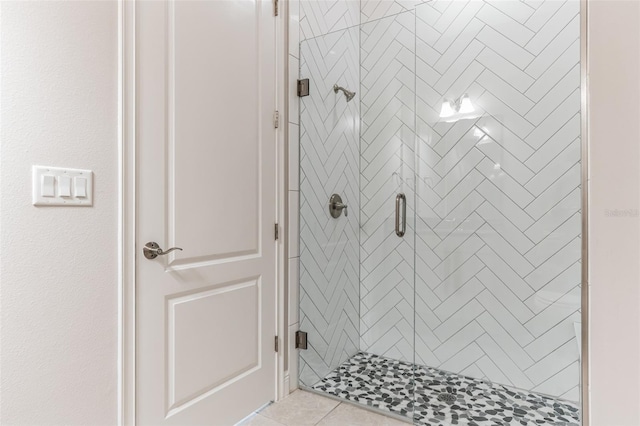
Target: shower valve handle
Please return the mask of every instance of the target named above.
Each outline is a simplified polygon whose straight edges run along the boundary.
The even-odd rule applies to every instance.
[[[345,217],[349,216],[348,215],[348,206],[342,202],[341,196],[337,194],[333,194],[330,198],[329,203],[329,209],[330,215],[334,218],[338,218],[341,214],[344,209]]]
[[[348,207],[346,204],[340,203],[335,203],[333,207],[336,209],[341,210],[345,209],[344,210],[345,216],[346,218],[348,215]]]

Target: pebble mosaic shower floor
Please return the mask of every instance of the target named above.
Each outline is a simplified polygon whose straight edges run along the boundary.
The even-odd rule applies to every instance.
[[[578,406],[574,403],[507,387],[423,366],[416,365],[414,378],[413,364],[360,352],[330,373],[312,388],[344,399],[373,407],[411,418],[413,416],[417,425],[467,425],[471,426],[526,425],[553,425],[557,426],[580,425]],[[414,379],[415,383],[415,413],[414,408]]]

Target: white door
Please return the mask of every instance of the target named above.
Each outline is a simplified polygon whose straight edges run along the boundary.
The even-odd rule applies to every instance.
[[[276,141],[273,120],[275,105],[275,21],[270,0],[140,1],[136,4],[136,104],[137,170],[136,397],[136,418],[139,425],[231,425],[275,398],[276,366],[274,339],[276,332],[276,244],[273,237],[276,214]],[[143,256],[143,246],[154,241],[164,250],[177,246],[183,248],[150,260]]]

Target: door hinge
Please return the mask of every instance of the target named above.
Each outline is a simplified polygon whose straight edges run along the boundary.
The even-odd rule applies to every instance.
[[[279,14],[279,0],[273,0],[274,6],[274,16],[278,16]]]
[[[275,111],[274,114],[274,128],[279,128],[279,111]]]
[[[275,352],[278,352],[279,350],[279,341],[278,336],[275,336],[274,343],[274,348]]]
[[[295,338],[295,348],[297,349],[301,349],[306,350],[307,348],[307,333],[302,331],[296,331]]]
[[[275,240],[278,240],[279,238],[279,226],[277,222],[274,227],[274,234]]]
[[[309,80],[308,78],[306,79],[301,79],[297,80],[297,95],[298,97],[302,97],[309,96]]]

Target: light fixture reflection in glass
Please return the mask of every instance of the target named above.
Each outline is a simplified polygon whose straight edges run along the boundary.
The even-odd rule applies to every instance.
[[[459,113],[463,114],[470,113],[475,111],[475,109],[467,93],[463,95],[460,101]]]
[[[455,100],[451,101],[445,99],[443,101],[439,117],[448,119],[447,122],[453,122],[465,118],[473,118],[468,115],[475,111],[475,108],[472,103],[468,94],[464,94],[463,96]]]
[[[445,100],[442,105],[440,116],[441,118],[445,118],[453,116],[455,113],[455,111],[450,101]]]

